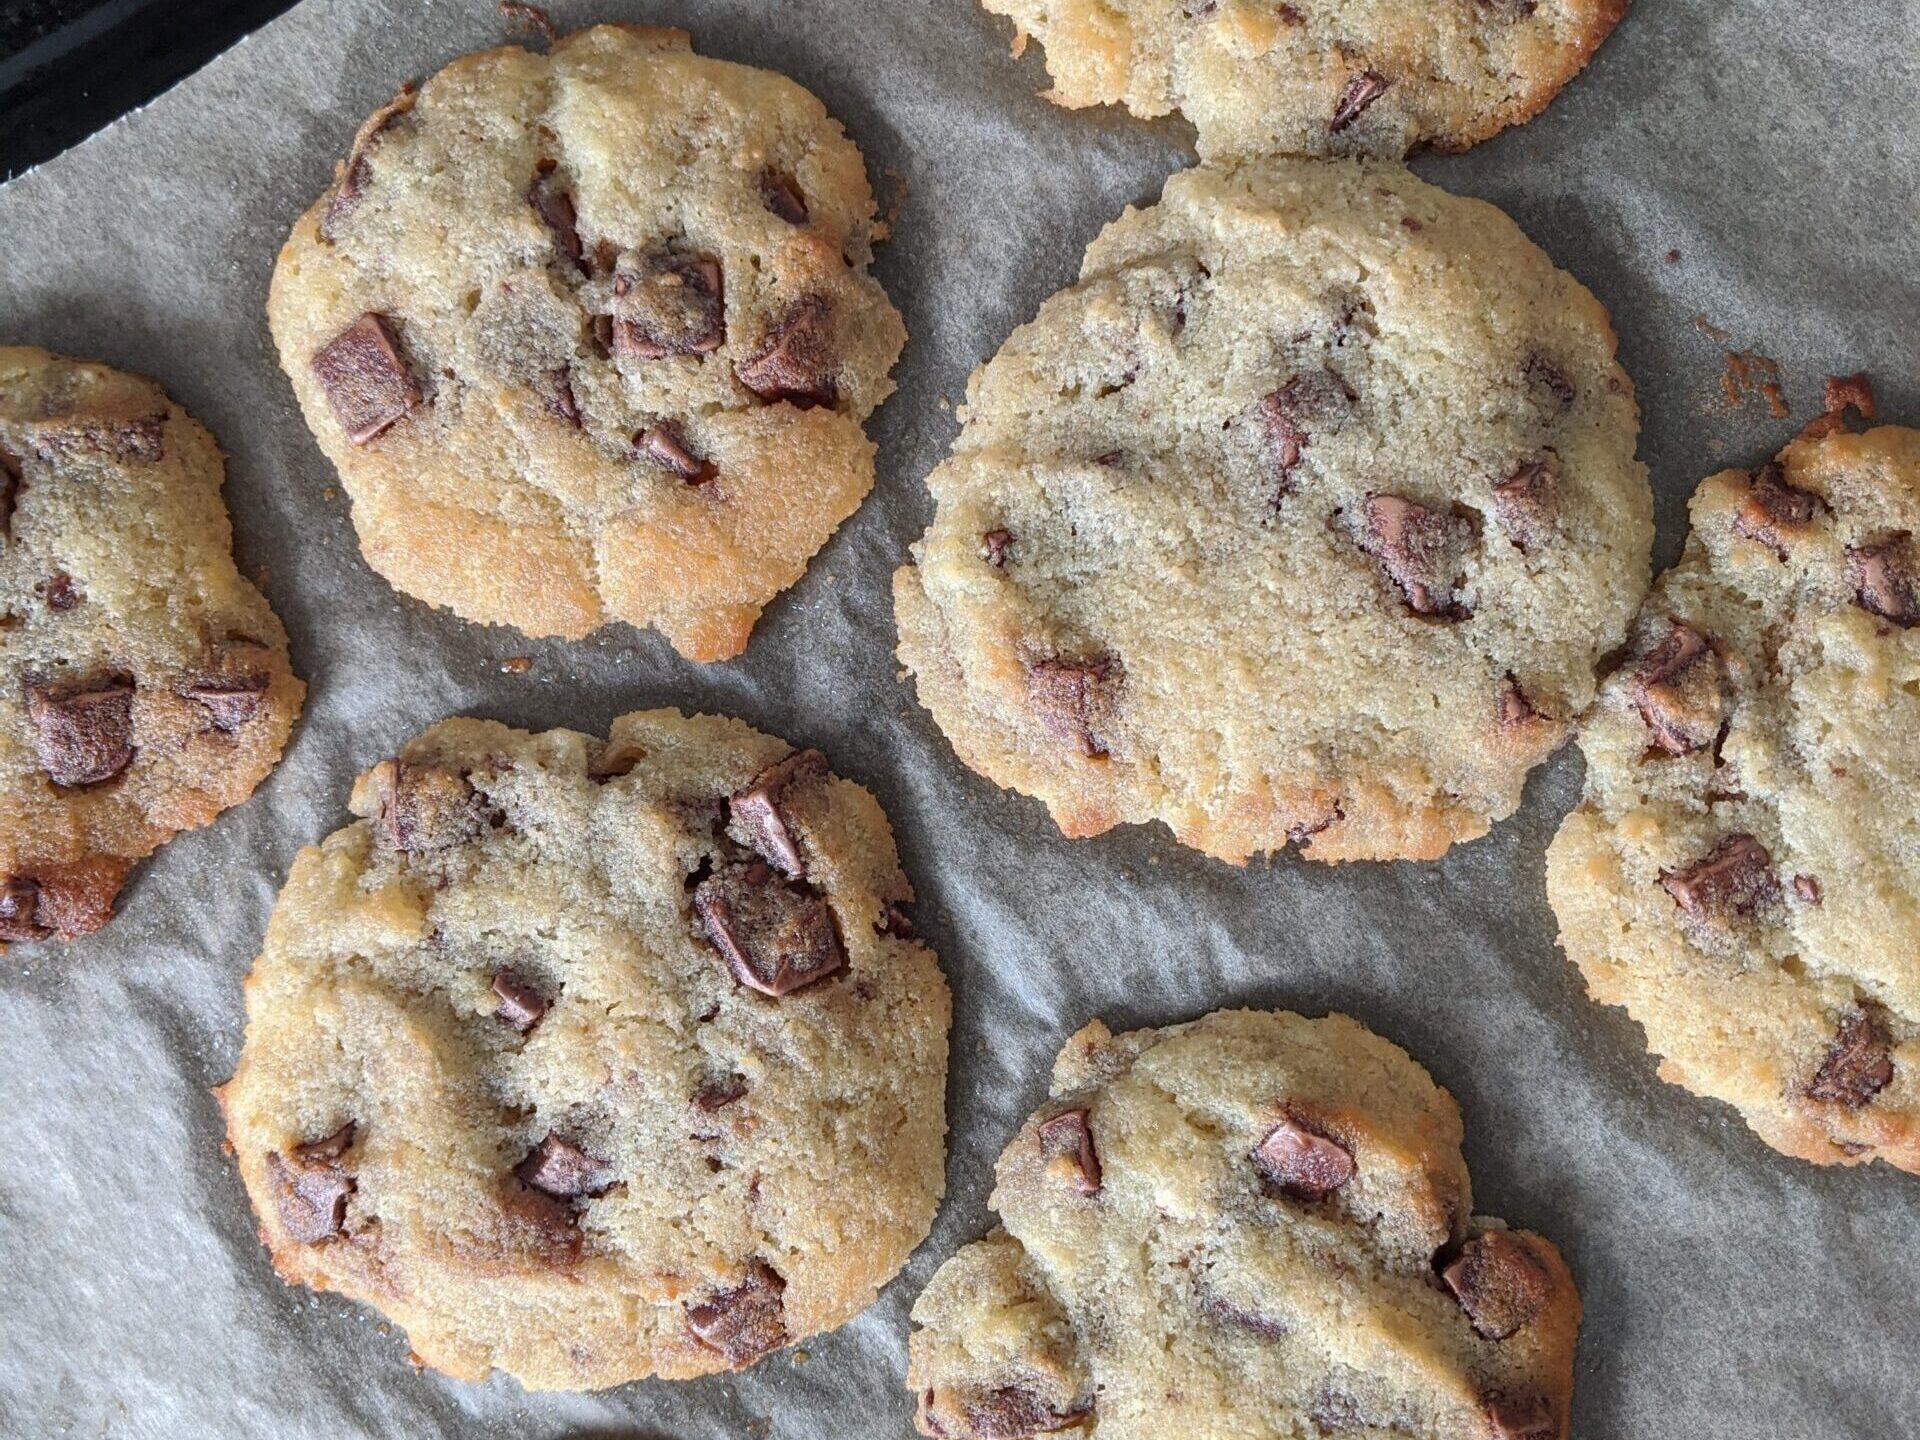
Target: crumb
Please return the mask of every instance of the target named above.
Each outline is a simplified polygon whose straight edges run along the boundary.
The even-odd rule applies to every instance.
[[[1767,381],[1760,386],[1760,390],[1768,406],[1770,414],[1775,418],[1785,418],[1790,412],[1779,384],[1773,381]]]
[[[1693,318],[1694,326],[1704,335],[1717,343],[1723,343],[1727,338],[1727,333],[1710,323],[1704,315],[1696,314]]]
[[[542,35],[549,45],[557,39],[557,31],[552,21],[545,11],[539,7],[521,0],[502,0],[498,8],[502,19],[511,28],[517,28]]]
[[[256,588],[263,589],[267,586],[270,574],[270,567],[263,563],[256,571],[253,578]]]
[[[331,502],[336,498],[337,492],[334,487],[328,486],[323,489],[322,494],[323,501]]]
[[[1681,258],[1681,252],[1677,249],[1671,249],[1666,252],[1665,258],[1668,263],[1677,263]]]
[[[1015,34],[1010,47],[1011,58],[1019,59],[1024,55],[1028,47],[1030,37],[1026,31],[1016,26]]]
[[[1843,377],[1827,376],[1823,388],[1823,413],[1809,421],[1796,436],[1796,440],[1813,441],[1847,428],[1847,412],[1852,409],[1863,422],[1871,423],[1877,419],[1877,407],[1869,380],[1863,373]]]
[[[884,213],[873,227],[873,238],[876,243],[884,241],[890,237],[893,227],[904,207],[907,195],[907,181],[903,173],[894,167],[889,167],[882,173],[889,184],[889,199]]]
[[[939,409],[944,412],[950,411],[951,407],[950,403],[946,397],[940,397],[937,402]]]
[[[1727,349],[1721,383],[1722,398],[1726,409],[1737,409],[1756,393],[1762,398],[1775,418],[1784,418],[1789,412],[1779,385],[1779,365],[1770,358],[1757,352],[1746,352]]]
[[[792,1351],[791,1358],[793,1364],[797,1366],[805,1363],[811,1358],[809,1352],[803,1348],[797,1348]]]
[[[531,669],[532,659],[528,656],[516,656],[504,659],[498,662],[498,668],[500,672],[508,674],[525,674]]]

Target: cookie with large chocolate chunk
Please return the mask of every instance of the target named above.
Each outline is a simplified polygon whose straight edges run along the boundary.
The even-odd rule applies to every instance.
[[[464,57],[383,108],[362,127],[333,187],[298,221],[278,260],[267,309],[282,361],[317,440],[344,480],[365,558],[399,590],[473,620],[574,639],[615,620],[657,629],[686,657],[717,661],[741,652],[763,607],[789,586],[873,485],[875,452],[861,425],[887,395],[905,328],[868,268],[880,229],[861,154],[816,98],[782,75],[696,56],[680,31],[610,24],[560,38],[546,55],[510,47]]]
[[[1180,110],[1195,124],[1202,157],[1265,154],[1402,156],[1418,146],[1460,151],[1511,125],[1531,119],[1576,75],[1626,11],[1628,0],[1276,0],[983,0],[986,9],[1014,20],[1020,49],[1030,35],[1044,43],[1053,86],[1046,97],[1068,108],[1117,103],[1149,119]]]
[[[1069,1039],[1054,1066],[1051,1098],[1000,1154],[992,1202],[1003,1226],[946,1261],[914,1305],[908,1376],[920,1432],[937,1440],[998,1440],[1058,1434],[1137,1440],[1179,1436],[1401,1435],[1423,1440],[1564,1439],[1568,1432],[1579,1300],[1562,1257],[1548,1240],[1474,1213],[1457,1106],[1405,1052],[1340,1014],[1313,1021],[1287,1012],[1220,1011],[1188,1024],[1115,1036],[1097,1020]]]
[[[605,741],[563,729],[535,735],[472,719],[442,722],[360,777],[351,801],[360,820],[297,856],[247,986],[248,1031],[234,1077],[221,1091],[230,1142],[274,1265],[284,1278],[368,1302],[396,1322],[423,1363],[470,1380],[499,1368],[533,1389],[583,1389],[739,1368],[859,1313],[927,1233],[943,1184],[949,994],[932,951],[908,935],[900,910],[912,900],[884,815],[868,792],[831,774],[824,759],[725,719],[656,711],[620,717]],[[0,934],[32,895],[0,890]]]
[[[262,595],[235,567],[220,451],[211,436],[148,379],[29,348],[0,348],[0,945],[73,937],[105,925],[130,868],[176,833],[205,823],[247,798],[277,762],[302,703],[305,687],[290,671],[285,631]]]
[[[1560,744],[1595,693],[1597,662],[1620,644],[1647,583],[1652,499],[1634,452],[1639,417],[1604,310],[1494,208],[1437,191],[1389,162],[1272,161],[1191,169],[1168,182],[1161,204],[1120,218],[1088,250],[1079,284],[1051,298],[975,377],[953,455],[929,477],[937,513],[894,585],[901,654],[924,704],[964,762],[1001,785],[1041,798],[1070,837],[1158,819],[1183,842],[1234,863],[1296,842],[1314,860],[1433,858],[1515,810],[1528,772]],[[1648,684],[1673,746],[1712,742],[1718,671],[1690,653]],[[1898,608],[1892,549],[1867,588]]]
[[[1691,501],[1692,530],[1679,563],[1657,583],[1622,660],[1581,729],[1587,789],[1548,851],[1548,887],[1565,946],[1598,1001],[1623,1005],[1642,1026],[1666,1080],[1733,1105],[1762,1140],[1785,1153],[1820,1163],[1852,1164],[1875,1158],[1920,1173],[1920,655],[1919,567],[1908,558],[1920,525],[1920,430],[1888,426],[1850,434],[1837,414],[1816,422],[1771,463],[1702,480]],[[1870,415],[1873,401],[1856,378],[1840,394]]]

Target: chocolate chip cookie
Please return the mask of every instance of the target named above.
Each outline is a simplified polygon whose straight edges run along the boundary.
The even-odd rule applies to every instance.
[[[1079,284],[1055,296],[974,376],[953,456],[929,478],[938,513],[894,584],[901,657],[961,759],[999,784],[1042,798],[1068,836],[1159,818],[1184,842],[1234,862],[1297,841],[1311,859],[1432,858],[1515,810],[1527,771],[1561,743],[1594,694],[1596,659],[1619,644],[1647,583],[1652,500],[1634,449],[1639,417],[1604,310],[1490,205],[1445,194],[1390,162],[1277,161],[1191,170],[1169,180],[1161,203],[1118,220],[1089,248]]]
[[[575,639],[612,620],[657,628],[686,657],[713,661],[740,653],[763,606],[791,583],[872,486],[874,450],[860,424],[888,393],[905,328],[867,269],[878,225],[861,155],[813,96],[779,75],[695,56],[680,31],[603,25],[562,38],[546,56],[511,47],[465,57],[383,107],[363,125],[333,187],[297,222],[276,267],[268,309],[273,333],[310,427],[343,478],[366,559],[400,590],[470,619]]]
[[[1585,796],[1549,848],[1548,888],[1566,947],[1598,1001],[1622,1005],[1644,1028],[1665,1080],[1733,1105],[1761,1139],[1785,1153],[1824,1164],[1878,1159],[1920,1173],[1920,625],[1920,431],[1888,426],[1851,434],[1840,428],[1795,442],[1758,470],[1729,470],[1702,481],[1690,504],[1692,528],[1682,560],[1660,580],[1579,738],[1588,763]]]
[[[908,1377],[922,1434],[942,1440],[998,1440],[1055,1433],[1099,1437],[1405,1435],[1430,1440],[1556,1440],[1567,1435],[1579,1297],[1551,1242],[1473,1213],[1457,1105],[1405,1052],[1340,1014],[1313,1021],[1287,1012],[1221,1011],[1189,1024],[1116,1036],[1096,1020],[1069,1040],[1055,1065],[1050,1099],[1001,1154],[992,1201],[1005,1227],[959,1252],[938,1271],[914,1307]]]
[[[1047,97],[1070,108],[1118,102],[1144,118],[1180,110],[1195,124],[1202,157],[1273,154],[1356,154],[1397,158],[1420,146],[1459,151],[1538,113],[1582,68],[1627,9],[1627,0],[1270,0],[982,0],[988,10],[1015,20],[1021,49],[1030,34],[1044,42],[1054,87]]]
[[[865,789],[831,775],[822,759],[725,719],[656,711],[619,718],[606,742],[564,729],[535,735],[476,720],[447,720],[359,778],[351,802],[360,819],[297,857],[248,983],[246,1045],[222,1097],[233,1151],[275,1266],[285,1279],[369,1302],[403,1327],[420,1361],[467,1380],[500,1368],[530,1388],[575,1390],[739,1368],[861,1311],[925,1235],[942,1189],[948,993],[932,951],[915,939],[902,909],[911,899],[883,813]]]
[[[179,831],[202,825],[249,796],[278,760],[303,700],[305,686],[290,672],[286,634],[264,597],[234,566],[230,521],[221,498],[224,464],[214,439],[148,379],[29,348],[0,348],[0,944],[79,936],[105,925],[130,867]]]

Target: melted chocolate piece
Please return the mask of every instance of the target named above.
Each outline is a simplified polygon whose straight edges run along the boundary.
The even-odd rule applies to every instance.
[[[793,176],[769,167],[761,172],[758,183],[761,197],[768,210],[783,221],[796,226],[808,224],[810,210]]]
[[[1253,1163],[1265,1184],[1291,1198],[1310,1202],[1319,1201],[1348,1183],[1358,1169],[1348,1148],[1291,1118],[1283,1118],[1252,1151]]]
[[[1558,456],[1549,450],[1545,458],[1521,463],[1509,478],[1493,487],[1492,502],[1496,521],[1509,538],[1523,553],[1540,544],[1551,534],[1554,493],[1558,476]]]
[[[310,365],[340,425],[354,443],[365,445],[419,405],[423,398],[421,388],[401,355],[388,317],[367,311],[313,356]]]
[[[1497,722],[1502,729],[1514,729],[1526,726],[1542,717],[1527,697],[1519,684],[1512,675],[1508,673],[1499,691],[1496,714]]]
[[[1491,1440],[1554,1440],[1560,1433],[1552,1405],[1542,1396],[1489,1396],[1483,1400],[1483,1409],[1489,1425]]]
[[[1278,473],[1279,483],[1275,505],[1294,488],[1288,473],[1301,461],[1303,451],[1312,441],[1309,427],[1330,419],[1357,400],[1357,394],[1340,375],[1327,368],[1293,376],[1277,390],[1264,397],[1257,408],[1271,466]]]
[[[1721,921],[1748,914],[1779,899],[1780,891],[1768,852],[1751,834],[1737,833],[1726,837],[1709,853],[1682,871],[1663,873],[1659,882],[1682,910],[1695,919]]]
[[[1506,1231],[1491,1230],[1474,1237],[1462,1247],[1457,1257],[1441,1271],[1441,1279],[1459,1302],[1473,1326],[1484,1339],[1505,1340],[1539,1316],[1551,1298],[1551,1278],[1530,1248]]]
[[[1330,133],[1340,133],[1353,124],[1390,86],[1389,80],[1377,72],[1368,69],[1349,77],[1328,124]]]
[[[750,1264],[745,1277],[739,1286],[713,1292],[706,1301],[685,1306],[687,1329],[700,1344],[720,1355],[731,1369],[740,1369],[790,1342],[784,1323],[784,1280],[769,1264],[757,1259]]]
[[[296,1243],[315,1244],[343,1234],[347,1200],[357,1187],[354,1178],[338,1163],[352,1143],[356,1127],[350,1121],[334,1133],[318,1141],[294,1145],[286,1155],[269,1152],[265,1159],[274,1190],[274,1201],[284,1228]]]
[[[45,583],[44,596],[48,608],[56,613],[65,613],[72,610],[81,602],[82,595],[69,573],[59,572]]]
[[[394,850],[415,854],[448,848],[477,838],[486,823],[480,798],[464,775],[437,765],[391,760],[376,766],[371,778],[380,795],[379,828],[384,839]]]
[[[1821,905],[1823,900],[1822,886],[1816,877],[1804,874],[1797,874],[1792,879],[1792,885],[1796,895],[1802,902],[1815,906]]]
[[[571,365],[563,365],[545,373],[536,388],[548,413],[576,428],[581,428],[581,416],[572,384]]]
[[[815,749],[799,750],[762,772],[746,787],[728,798],[729,814],[744,833],[749,846],[788,879],[805,879],[806,865],[781,802],[785,791],[793,783],[824,779],[827,772],[824,756]]]
[[[1008,558],[1008,553],[1015,539],[1010,531],[1002,528],[986,532],[982,537],[981,558],[993,568],[1004,569]]]
[[[614,274],[613,349],[616,356],[654,361],[673,355],[703,355],[719,349],[725,340],[723,273],[718,261],[708,256],[656,251],[633,265],[623,264]]]
[[[604,1194],[614,1182],[609,1163],[589,1154],[576,1144],[551,1132],[514,1168],[514,1175],[530,1188],[557,1199],[592,1197]]]
[[[1815,495],[1791,486],[1786,482],[1783,468],[1777,463],[1768,463],[1751,477],[1749,493],[1732,525],[1735,533],[1768,546],[1783,561],[1787,555],[1787,540],[1805,533],[1821,503]]]
[[[802,408],[831,407],[836,403],[839,360],[836,350],[832,307],[824,297],[811,297],[796,304],[768,335],[765,349],[753,359],[736,365],[736,375],[742,385],[768,403],[786,401]]]
[[[584,248],[577,227],[577,215],[573,198],[564,181],[556,175],[556,164],[551,160],[542,160],[528,194],[529,203],[553,235],[555,244],[576,271],[585,274]]]
[[[713,478],[717,472],[714,464],[696,456],[687,448],[679,430],[669,422],[663,421],[637,434],[634,441],[635,452],[674,474],[688,485],[700,485]]]
[[[134,757],[132,709],[135,691],[133,676],[122,673],[110,674],[50,684],[26,682],[26,699],[38,762],[54,785],[71,788],[105,783],[123,772]]]
[[[1869,612],[1906,629],[1920,624],[1920,548],[1911,534],[1904,532],[1876,544],[1847,550],[1849,581],[1856,589],[1856,603]]]
[[[1054,1116],[1040,1124],[1036,1133],[1041,1154],[1046,1157],[1065,1155],[1071,1158],[1075,1171],[1075,1185],[1081,1195],[1089,1197],[1098,1194],[1102,1187],[1102,1169],[1096,1153],[1090,1127],[1088,1110],[1077,1108]]]
[[[1091,1401],[1060,1411],[1034,1390],[1018,1385],[1007,1385],[988,1390],[959,1394],[946,1394],[930,1389],[922,1393],[918,1417],[923,1431],[942,1440],[1013,1440],[1060,1431],[1085,1419],[1093,1410]]]
[[[318,233],[323,241],[333,243],[336,226],[356,209],[372,181],[373,171],[367,156],[377,139],[414,106],[416,87],[410,82],[403,85],[393,98],[373,113],[357,132],[347,159],[340,167],[336,187],[318,224]]]
[[[1872,1097],[1892,1082],[1894,1069],[1890,1055],[1891,1037],[1876,1011],[1863,1007],[1843,1018],[1834,1044],[1805,1091],[1809,1099],[1837,1103],[1855,1111],[1866,1105]]]
[[[270,687],[273,654],[268,648],[253,641],[234,639],[222,647],[209,671],[176,687],[176,693],[204,710],[209,728],[225,733],[237,732],[256,717]]]
[[[782,881],[766,863],[758,861],[724,866],[700,882],[694,891],[693,906],[705,934],[739,984],[771,997],[784,997],[840,971],[847,964],[829,905],[812,887]]]
[[[731,1105],[744,1098],[749,1088],[745,1077],[735,1074],[730,1074],[722,1079],[712,1079],[703,1084],[692,1099],[695,1107],[704,1113],[711,1113]]]
[[[46,938],[53,930],[39,918],[39,884],[28,876],[10,875],[0,882],[0,943],[29,942]]]
[[[1044,728],[1057,739],[1076,746],[1086,758],[1098,758],[1109,754],[1103,734],[1114,717],[1119,692],[1124,683],[1124,667],[1116,655],[1105,653],[1081,659],[1057,657],[1031,663],[1026,672],[1028,698]]]
[[[1531,384],[1545,390],[1563,409],[1573,403],[1577,393],[1572,381],[1560,367],[1535,351],[1528,356],[1522,367],[1523,376]]]
[[[1637,664],[1628,682],[1628,693],[1652,734],[1655,746],[1671,755],[1685,755],[1714,743],[1725,717],[1720,665],[1707,635],[1684,622],[1674,621],[1666,636]]]
[[[48,459],[79,452],[108,456],[118,460],[154,463],[163,458],[165,413],[132,419],[76,418],[34,435],[35,452]]]
[[[1409,609],[1418,615],[1455,622],[1469,618],[1470,612],[1453,597],[1461,580],[1465,556],[1475,537],[1474,527],[1465,517],[1428,508],[1401,496],[1369,493],[1365,502],[1366,529],[1360,544],[1374,558],[1401,593]]]
[[[23,472],[20,458],[0,445],[0,546],[10,541],[13,516],[17,507],[20,492],[23,487]]]
[[[542,1019],[548,1008],[548,1002],[530,982],[517,971],[507,968],[493,974],[490,987],[496,998],[494,1016],[523,1034],[531,1031]]]

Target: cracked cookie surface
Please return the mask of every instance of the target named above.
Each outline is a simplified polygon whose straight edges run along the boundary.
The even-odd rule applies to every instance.
[[[1652,524],[1645,470],[1633,458],[1639,416],[1603,309],[1490,205],[1445,194],[1390,162],[1279,161],[1189,171],[1170,179],[1160,204],[1117,220],[1089,248],[1079,284],[1053,297],[973,376],[952,456],[929,477],[937,515],[894,584],[901,659],[961,760],[999,784],[1041,798],[1068,836],[1158,818],[1185,843],[1233,862],[1298,841],[1310,859],[1433,858],[1515,810],[1527,772],[1561,743],[1595,691],[1594,662],[1619,642],[1646,587]]]
[[[150,380],[30,348],[0,348],[0,945],[84,934],[105,925],[130,867],[177,833],[204,824],[248,797],[278,761],[305,693],[290,670],[285,631],[262,595],[234,566],[230,520],[220,494],[225,466],[215,440]]]
[[[1273,154],[1353,154],[1397,158],[1420,146],[1459,151],[1538,113],[1583,67],[1625,12],[1625,0],[1159,0],[983,0],[988,10],[1014,19],[1020,37],[1042,40],[1054,88],[1047,97],[1070,108],[1115,102],[1148,119],[1180,110],[1195,124],[1202,158]]]
[[[501,1369],[532,1389],[581,1389],[737,1368],[856,1315],[926,1234],[942,1189],[948,992],[932,951],[915,939],[900,908],[912,899],[884,815],[865,789],[832,775],[821,758],[722,718],[653,711],[620,717],[606,742],[563,729],[536,735],[477,720],[443,721],[358,780],[352,801],[360,820],[297,856],[248,980],[245,1049],[221,1097],[233,1151],[276,1269],[287,1279],[370,1303],[400,1325],[423,1363],[467,1380]]]
[[[1567,1434],[1579,1297],[1553,1244],[1473,1213],[1458,1107],[1405,1052],[1340,1014],[1313,1021],[1287,1012],[1221,1011],[1189,1024],[1116,1036],[1097,1020],[1069,1039],[1054,1067],[1050,1099],[1000,1155],[991,1203],[1004,1227],[960,1251],[937,1272],[914,1306],[908,1377],[922,1434],[954,1440],[995,1440],[1044,1434],[1150,1437],[1416,1436],[1426,1440],[1554,1440]]]
[[[741,652],[764,605],[790,585],[872,486],[874,451],[860,424],[886,396],[905,329],[868,268],[878,225],[861,155],[814,97],[784,76],[693,55],[680,31],[603,25],[564,37],[547,56],[507,47],[462,58],[381,109],[362,127],[332,189],[298,221],[275,267],[268,319],[309,426],[346,483],[364,556],[396,588],[470,619],[575,639],[612,620],[656,628],[688,658],[720,660]]]
[[[1598,1001],[1622,1005],[1644,1029],[1664,1079],[1735,1106],[1752,1129],[1777,1150],[1822,1164],[1880,1160],[1920,1173],[1920,803],[1920,431],[1889,426],[1801,438],[1755,472],[1728,470],[1702,481],[1690,502],[1692,529],[1681,561],[1661,578],[1579,738],[1588,763],[1585,795],[1549,847],[1547,879],[1564,946]]]

